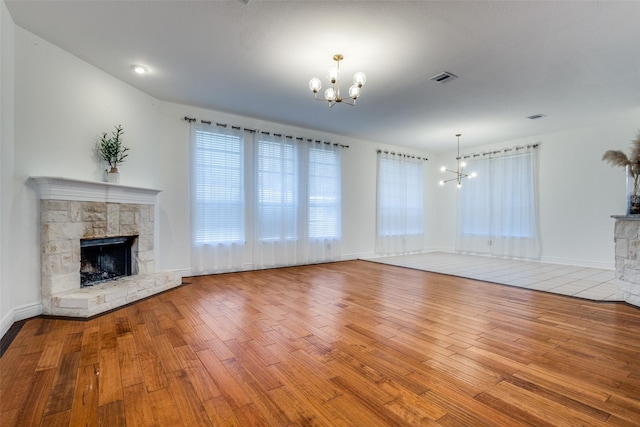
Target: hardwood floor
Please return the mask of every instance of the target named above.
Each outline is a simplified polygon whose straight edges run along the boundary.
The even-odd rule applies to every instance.
[[[27,321],[0,361],[0,424],[4,426],[200,426],[401,426],[405,425],[474,426],[578,426],[587,425],[638,426],[640,422],[640,309],[621,303],[600,303],[363,261],[348,262],[191,278],[181,287],[88,321],[37,318]]]

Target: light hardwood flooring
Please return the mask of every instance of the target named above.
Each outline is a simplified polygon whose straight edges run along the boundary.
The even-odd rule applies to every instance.
[[[638,426],[640,422],[640,310],[624,303],[596,302],[364,261],[347,262],[188,278],[183,286],[88,321],[36,318],[27,321],[0,361],[0,426],[11,426],[361,426]]]

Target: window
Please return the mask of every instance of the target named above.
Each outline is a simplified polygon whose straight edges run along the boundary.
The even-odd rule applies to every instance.
[[[258,143],[258,174],[256,187],[258,207],[258,238],[262,240],[272,240],[297,239],[298,211],[298,173],[295,141],[289,141],[284,138],[268,139],[261,138]]]
[[[308,224],[308,233],[310,238],[339,238],[341,234],[340,227],[340,190],[341,186],[340,177],[340,158],[338,149],[324,145],[316,147],[309,148],[309,155]]]
[[[238,132],[224,132],[224,130],[195,128],[193,155],[193,181],[192,185],[194,242],[198,244],[211,243],[236,242],[244,240],[244,224],[245,220],[243,150],[242,134]]]
[[[378,157],[377,194],[377,229],[376,252],[381,253],[401,253],[420,250],[423,248],[424,227],[423,202],[423,165],[422,160],[398,154],[379,152]]]
[[[511,151],[495,156],[469,161],[468,170],[477,172],[477,177],[472,180],[465,180],[459,193],[458,204],[458,223],[456,249],[463,252],[483,253],[501,256],[537,259],[540,255],[540,249],[538,233],[537,178],[537,149],[533,148],[518,148],[516,152]]]
[[[242,131],[238,129],[194,124],[192,128],[192,191],[191,203],[193,236],[191,249],[192,273],[199,274],[330,261],[340,258],[341,216],[340,146],[259,132]]]

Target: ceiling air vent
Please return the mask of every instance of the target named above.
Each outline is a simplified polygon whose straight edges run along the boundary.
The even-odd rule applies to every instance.
[[[536,114],[529,116],[526,118],[533,120],[540,119],[546,117],[546,115],[542,114]]]
[[[435,82],[445,83],[452,80],[457,78],[457,76],[449,72],[444,71],[430,78],[430,80],[437,81]]]

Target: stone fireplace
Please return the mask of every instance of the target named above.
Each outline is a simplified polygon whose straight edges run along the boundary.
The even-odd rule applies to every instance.
[[[157,272],[155,268],[157,232],[155,222],[158,190],[124,186],[115,184],[48,177],[33,177],[39,186],[41,202],[41,282],[43,314],[88,317],[122,306],[137,300],[180,285],[181,279],[179,272]],[[81,277],[90,278],[92,286],[83,286]]]
[[[635,215],[631,216],[614,215],[612,217],[616,220],[614,230],[615,252],[615,258],[617,285],[617,289],[625,302],[640,307],[640,216]]]

